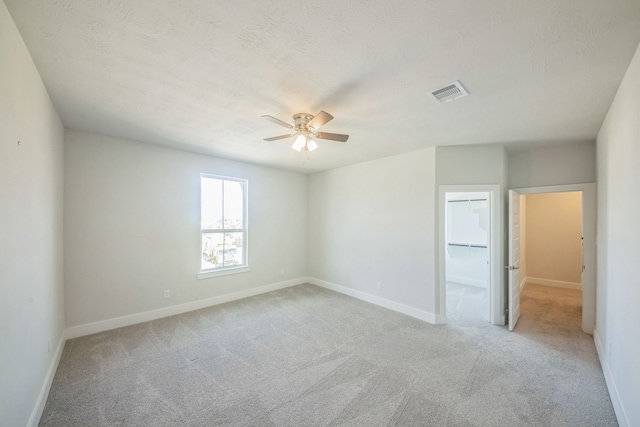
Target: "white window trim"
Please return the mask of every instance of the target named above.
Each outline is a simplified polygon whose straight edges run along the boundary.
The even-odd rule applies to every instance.
[[[232,267],[229,267],[212,270],[203,270],[197,275],[197,279],[200,280],[216,277],[242,273],[249,272],[250,268],[247,266],[236,266]]]
[[[249,251],[248,246],[248,181],[247,179],[210,174],[204,173],[200,173],[200,183],[202,183],[202,178],[209,178],[227,181],[234,181],[243,183],[243,229],[238,229],[212,230],[200,228],[200,246],[202,243],[202,234],[209,232],[243,232],[243,265],[238,265],[200,270],[197,276],[198,280],[248,272],[250,272],[248,255]],[[200,206],[200,215],[202,215],[202,209]],[[199,251],[201,253],[201,246]]]

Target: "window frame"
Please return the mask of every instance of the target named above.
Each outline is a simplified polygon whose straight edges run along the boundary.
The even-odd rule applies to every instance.
[[[248,248],[248,179],[205,173],[200,173],[200,226],[199,259],[200,267],[198,275],[198,279],[202,279],[246,272],[249,271]],[[216,267],[205,269],[202,268],[202,240],[204,234],[219,233],[219,234],[232,233],[238,233],[242,232],[242,257],[243,263],[238,265]],[[202,187],[203,179],[214,179],[222,181],[221,206],[222,216],[222,229],[202,229]],[[242,204],[243,202],[243,219],[242,224],[243,228],[239,229],[224,229],[224,181],[237,182],[241,184],[243,191]]]

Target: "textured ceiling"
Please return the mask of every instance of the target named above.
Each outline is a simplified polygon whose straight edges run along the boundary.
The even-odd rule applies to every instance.
[[[640,0],[524,0],[446,1],[328,0],[321,2],[295,0],[245,1],[177,0],[4,0],[22,35],[65,126],[115,136],[296,170],[308,173],[436,145],[500,143],[513,145],[594,140],[640,38]],[[320,148],[307,156],[290,149],[291,139],[265,143],[262,138],[288,133],[286,129],[260,118],[265,113],[287,121],[296,112],[314,113],[323,109],[336,117],[321,130],[352,135],[346,144],[319,141]],[[472,95],[441,105],[428,94],[458,79]]]

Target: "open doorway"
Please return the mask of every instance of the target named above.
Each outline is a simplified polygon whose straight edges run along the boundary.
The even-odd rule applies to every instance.
[[[550,193],[524,194],[520,196],[521,202],[521,273],[526,282],[555,287],[577,290],[582,291],[582,192],[560,192]]]
[[[501,211],[500,207],[502,199],[499,185],[442,185],[439,189],[439,250],[438,323],[459,320],[486,321],[496,324],[504,324],[504,316],[501,312],[502,303],[501,298]]]
[[[575,184],[557,186],[519,189],[510,191],[509,213],[509,268],[508,305],[509,328],[513,329],[521,314],[527,314],[520,310],[521,298],[526,298],[525,288],[535,292],[537,298],[549,298],[549,307],[558,297],[574,301],[570,306],[575,324],[588,334],[593,334],[595,320],[595,272],[596,256],[595,252],[596,214],[595,184]],[[543,320],[552,323],[562,314],[548,309]],[[526,304],[521,308],[526,311]]]
[[[490,279],[489,268],[489,249],[490,225],[489,192],[447,192],[445,196],[446,203],[445,210],[445,268],[446,290],[446,316],[450,321],[454,319],[479,320],[489,321],[489,283]]]
[[[561,323],[566,327],[570,326],[581,330],[582,314],[582,268],[583,264],[582,211],[582,191],[567,192],[526,194],[520,195],[520,258],[521,316],[534,316],[547,323]],[[545,304],[528,305],[526,300],[534,298]],[[555,307],[554,310],[539,310],[532,307]],[[563,304],[554,304],[562,300]]]

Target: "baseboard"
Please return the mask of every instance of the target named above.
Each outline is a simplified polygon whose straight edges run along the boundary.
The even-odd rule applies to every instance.
[[[521,292],[525,286],[527,282],[527,278],[525,276],[521,281],[519,285],[520,289]]]
[[[444,322],[440,316],[390,300],[383,298],[364,292],[336,284],[312,277],[308,277],[308,282],[315,285],[334,291],[377,305],[427,322],[433,324],[440,324]]]
[[[67,339],[75,338],[118,328],[145,322],[188,312],[237,300],[273,291],[302,284],[307,282],[307,277],[302,277],[246,290],[195,301],[191,302],[144,312],[96,322],[70,327],[65,330]]]
[[[59,364],[66,339],[65,332],[63,331],[58,342],[57,348],[52,359],[39,395],[28,422],[27,427],[36,427],[39,423],[46,403],[53,380]]]
[[[531,277],[526,277],[524,280],[528,283],[561,288],[576,290],[582,291],[582,283],[570,282],[539,278]]]
[[[609,366],[605,350],[602,346],[597,329],[595,330],[593,336],[595,345],[607,386],[617,420],[620,427],[632,427],[627,417]]]
[[[470,286],[486,289],[488,288],[487,282],[479,280],[464,277],[460,276],[448,275],[446,277],[446,281],[465,285]]]

